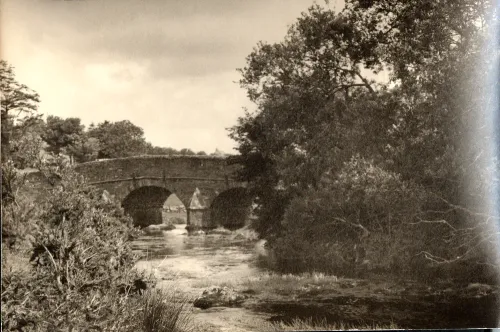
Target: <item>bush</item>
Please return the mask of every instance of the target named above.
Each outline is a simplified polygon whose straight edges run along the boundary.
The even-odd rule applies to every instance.
[[[325,176],[319,188],[309,190],[291,202],[285,214],[283,222],[284,235],[270,243],[279,271],[300,272],[315,270],[343,275],[352,275],[361,267],[391,271],[395,269],[404,270],[409,257],[402,257],[416,242],[409,230],[407,224],[420,210],[425,198],[423,191],[418,187],[402,180],[395,174],[386,171],[359,157],[355,157],[345,164],[342,170],[334,176]]]
[[[2,247],[29,258],[29,265],[24,269],[14,269],[9,266],[9,258],[2,259],[2,330],[44,331],[49,330],[102,330],[111,331],[124,329],[125,320],[124,311],[129,304],[130,297],[139,290],[142,280],[147,279],[133,269],[135,258],[127,242],[130,235],[135,232],[130,226],[130,221],[114,203],[103,200],[98,190],[85,184],[80,177],[70,169],[58,169],[60,180],[48,194],[46,201],[38,205],[34,205],[28,201],[12,198],[8,201],[2,200],[2,231],[8,231],[10,238],[30,238],[30,242],[20,249],[4,241]]]
[[[494,282],[498,271],[499,255],[494,253],[490,240],[498,235],[493,225],[498,218],[471,211],[463,207],[451,204],[411,182],[402,180],[397,174],[389,172],[360,157],[354,157],[335,175],[326,175],[318,189],[310,189],[292,201],[287,209],[282,223],[284,230],[281,237],[269,240],[273,267],[283,272],[301,272],[316,271],[348,276],[362,276],[369,272],[404,276],[414,279],[438,278],[463,282]]]

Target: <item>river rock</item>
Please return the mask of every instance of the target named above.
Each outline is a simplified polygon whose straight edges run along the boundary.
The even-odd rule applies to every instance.
[[[205,309],[212,307],[235,307],[240,306],[243,302],[248,296],[243,294],[239,294],[231,288],[225,287],[212,286],[204,290],[201,296],[196,299],[193,303],[194,307]]]
[[[163,231],[168,231],[176,228],[175,227],[175,226],[171,224],[153,224],[155,225],[150,225],[142,229],[145,234],[149,235],[153,235],[162,234]]]
[[[209,234],[226,235],[231,235],[232,233],[231,231],[222,227],[219,227],[212,230],[210,230]]]

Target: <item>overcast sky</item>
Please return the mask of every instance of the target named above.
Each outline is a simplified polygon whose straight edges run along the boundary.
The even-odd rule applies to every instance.
[[[313,0],[94,0],[83,1],[40,0],[1,0],[1,57],[15,66],[18,80],[38,92],[41,97],[40,113],[65,117],[80,117],[85,125],[106,120],[115,121],[127,119],[144,129],[146,138],[155,145],[180,149],[184,147],[212,152],[217,148],[227,152],[233,152],[234,142],[227,137],[226,128],[235,124],[237,117],[243,114],[242,107],[251,107],[244,90],[235,83],[239,78],[236,68],[245,66],[245,58],[259,40],[274,42],[282,39],[291,23],[312,4]],[[341,1],[330,1],[330,8],[339,9]]]

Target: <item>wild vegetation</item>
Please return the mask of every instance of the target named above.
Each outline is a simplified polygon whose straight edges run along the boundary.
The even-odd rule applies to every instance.
[[[264,329],[267,331],[311,331],[328,330],[332,331],[337,330],[380,330],[397,329],[397,326],[394,324],[383,325],[373,324],[368,324],[364,325],[358,324],[346,324],[342,323],[334,324],[330,324],[325,321],[302,320],[296,319],[289,323],[280,323],[268,324],[270,325]]]
[[[498,38],[490,34],[498,29],[498,9],[492,1],[451,0],[410,2],[395,0],[370,1],[348,0],[342,12],[336,13],[325,6],[314,5],[293,24],[282,41],[272,44],[261,42],[247,58],[246,66],[241,69],[241,85],[255,105],[255,111],[248,111],[229,132],[238,143],[240,155],[233,160],[243,166],[239,175],[249,186],[258,203],[256,229],[269,243],[271,267],[282,272],[322,271],[347,276],[367,276],[373,273],[405,276],[411,278],[496,282],[499,263],[497,249],[499,216],[495,208],[494,193],[498,191],[498,160],[493,147],[499,143],[499,135],[492,122],[498,109]],[[380,79],[386,74],[388,81]]]
[[[122,331],[188,331],[193,329],[186,315],[187,298],[173,292],[163,292],[152,289],[155,282],[153,278],[134,269],[136,258],[129,245],[129,239],[138,231],[131,227],[131,221],[116,204],[103,198],[100,191],[85,184],[80,177],[69,168],[61,168],[50,170],[57,173],[61,180],[48,192],[47,201],[34,203],[29,197],[17,197],[9,188],[18,188],[22,179],[13,169],[11,162],[7,162],[2,169],[3,198],[2,207],[2,330],[45,331],[49,330]]]

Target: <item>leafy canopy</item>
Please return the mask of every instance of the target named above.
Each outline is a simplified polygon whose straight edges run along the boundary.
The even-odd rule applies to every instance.
[[[14,131],[24,130],[31,124],[33,119],[38,117],[36,114],[40,100],[39,95],[34,91],[30,89],[25,85],[18,82],[15,77],[14,68],[5,61],[0,59],[0,97],[1,119],[1,132],[2,162],[6,161],[10,154],[11,145],[10,141]]]

